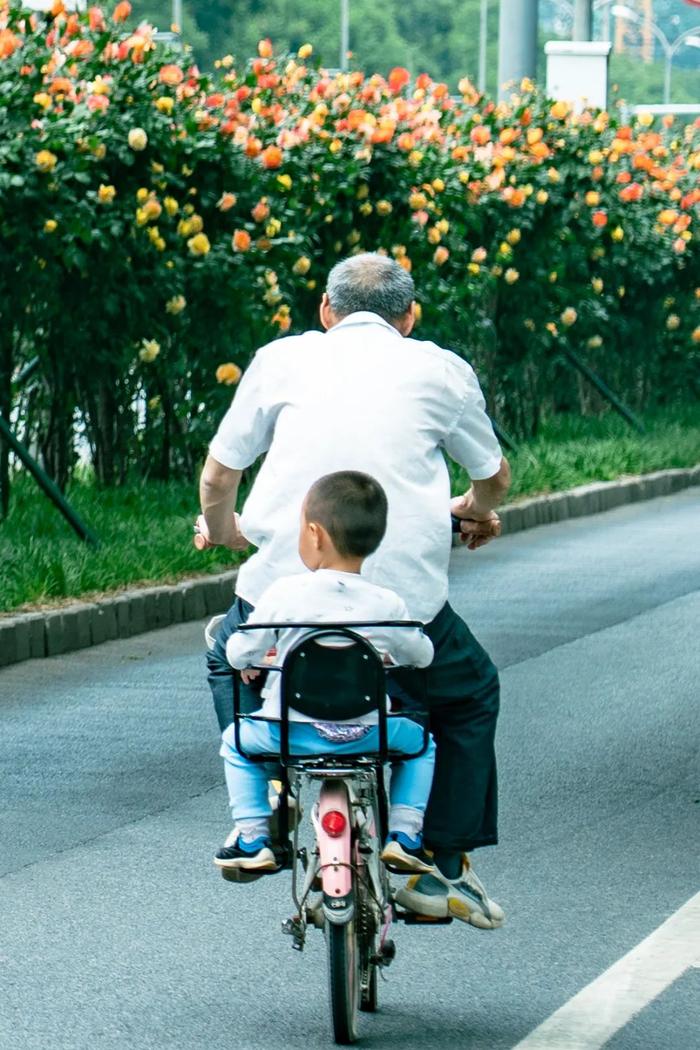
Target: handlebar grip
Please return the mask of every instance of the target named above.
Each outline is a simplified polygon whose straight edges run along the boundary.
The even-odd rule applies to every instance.
[[[193,541],[195,548],[200,552],[214,545],[209,540],[209,532],[204,517],[201,513],[197,518],[194,527],[194,534]]]

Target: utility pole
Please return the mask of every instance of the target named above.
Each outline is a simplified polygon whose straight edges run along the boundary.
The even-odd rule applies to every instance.
[[[523,77],[535,78],[537,69],[538,19],[538,0],[501,0],[499,18],[498,80],[499,99],[507,98],[513,85],[517,86]]]
[[[576,41],[588,41],[592,40],[593,19],[592,6],[592,0],[575,0],[574,12],[573,33],[572,39]]]
[[[488,25],[488,0],[480,0],[480,21],[479,44],[478,79],[478,90],[483,94],[486,89],[486,71],[487,49]]]

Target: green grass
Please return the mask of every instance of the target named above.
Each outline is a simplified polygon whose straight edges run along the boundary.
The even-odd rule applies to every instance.
[[[97,551],[80,542],[56,509],[46,500],[29,477],[23,475],[15,481],[11,513],[0,527],[0,611],[59,603],[67,599],[111,591],[139,584],[173,582],[184,577],[221,571],[236,564],[238,556],[226,551],[197,552],[192,545],[192,523],[198,507],[196,484],[150,482],[101,491],[88,483],[74,483],[67,494],[72,505],[102,540]],[[646,417],[647,434],[638,435],[612,413],[602,418],[558,417],[545,425],[537,439],[522,445],[516,453],[508,455],[514,472],[509,501],[539,493],[558,491],[587,482],[700,463],[700,406],[685,406]],[[454,491],[466,490],[468,478],[459,468],[453,468]]]
[[[646,435],[637,434],[619,416],[612,414],[599,418],[560,416],[544,424],[537,438],[520,446],[516,453],[507,453],[512,469],[512,486],[508,496],[508,503],[527,496],[564,490],[587,482],[612,480],[627,475],[634,475],[667,468],[692,466],[700,461],[700,406],[687,405],[644,417]],[[467,476],[461,468],[453,467],[452,474],[455,491],[462,491],[470,484]]]
[[[30,477],[18,477],[13,488],[10,515],[0,528],[0,610],[6,611],[27,605],[55,604],[62,599],[115,590],[137,583],[168,583],[184,577],[216,572],[233,567],[238,556],[221,548],[199,553],[192,545],[192,525],[198,511],[197,487],[193,484],[148,482],[103,491],[88,483],[74,483],[66,493],[70,503],[102,541],[96,550],[81,542],[55,507],[45,498]]]

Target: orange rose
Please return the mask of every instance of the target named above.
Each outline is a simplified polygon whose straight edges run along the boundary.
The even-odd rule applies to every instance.
[[[113,21],[117,23],[124,22],[131,14],[132,8],[129,0],[121,0],[114,9],[112,16]]]
[[[625,202],[635,202],[641,199],[643,192],[643,187],[638,183],[632,182],[621,190],[619,194],[620,199]]]
[[[159,79],[161,83],[171,86],[177,86],[183,81],[184,75],[181,69],[176,64],[169,64],[161,67],[159,74]]]
[[[388,78],[388,84],[390,89],[393,93],[397,93],[403,89],[410,81],[410,74],[408,70],[402,67],[395,67],[390,71]]]
[[[437,266],[443,265],[449,257],[449,252],[447,248],[441,245],[436,248],[433,256],[433,260]]]
[[[504,145],[509,146],[516,139],[519,133],[517,129],[510,127],[506,127],[499,133],[499,141]]]
[[[90,7],[88,12],[89,18],[89,28],[93,31],[103,31],[105,28],[104,17],[101,8],[97,6]]]
[[[606,212],[601,210],[593,211],[591,218],[592,218],[593,225],[599,228],[604,228],[607,224],[608,220]]]
[[[263,150],[261,157],[261,164],[267,169],[276,169],[281,166],[283,159],[283,154],[279,147],[275,145],[270,145]]]
[[[261,58],[268,59],[272,57],[273,53],[273,48],[271,40],[268,37],[258,42],[258,53]]]
[[[657,219],[662,225],[671,226],[678,220],[678,213],[672,209],[664,209],[658,214]]]
[[[484,146],[491,140],[491,133],[489,128],[483,125],[478,125],[473,128],[470,134],[471,141],[478,146]]]
[[[217,208],[223,212],[227,211],[235,205],[237,201],[237,197],[236,194],[229,192],[224,192],[217,203]]]
[[[235,252],[245,252],[249,250],[251,243],[251,238],[248,231],[238,229],[234,231],[232,238],[232,247]]]
[[[255,222],[262,223],[267,219],[270,213],[270,209],[266,198],[262,198],[254,207],[251,211],[251,215]]]
[[[262,149],[262,144],[258,138],[251,136],[247,141],[245,147],[245,154],[250,157],[257,157],[260,153]]]

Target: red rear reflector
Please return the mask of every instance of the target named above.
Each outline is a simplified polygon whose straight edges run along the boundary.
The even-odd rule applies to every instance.
[[[321,825],[324,831],[331,837],[339,837],[344,831],[347,823],[344,814],[338,811],[330,810],[325,813],[321,819]]]

